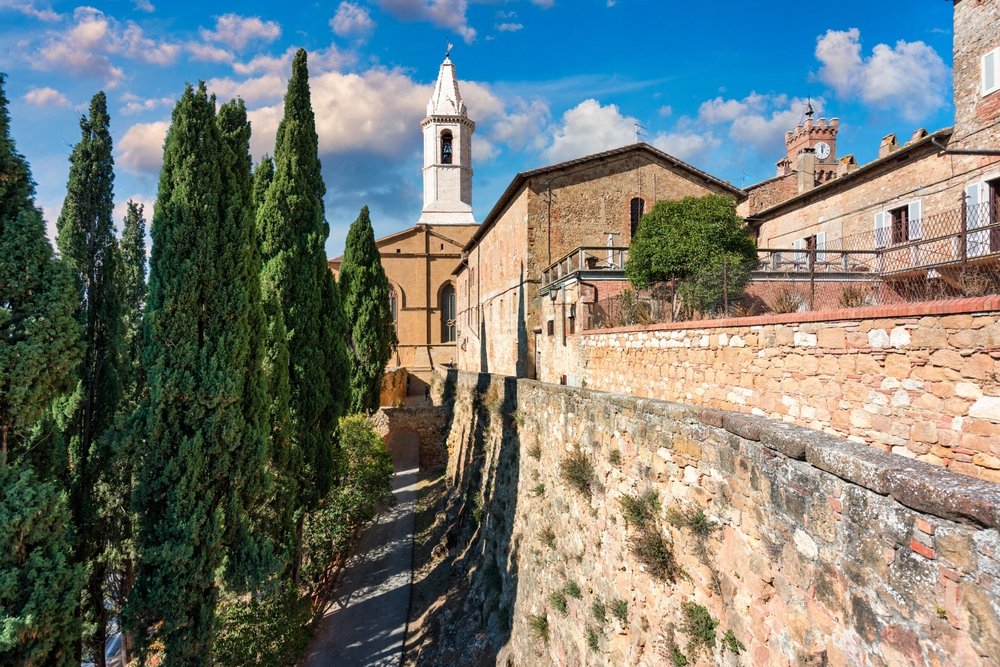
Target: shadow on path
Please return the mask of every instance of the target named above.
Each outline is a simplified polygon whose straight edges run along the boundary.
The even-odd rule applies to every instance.
[[[317,632],[303,664],[308,667],[358,667],[399,665],[403,646],[410,596],[412,559],[412,540],[417,483],[419,475],[419,443],[417,435],[407,430],[390,434],[387,444],[394,464],[393,493],[397,503],[381,515],[378,521],[366,530],[359,541],[357,551],[350,559],[335,589],[330,605],[317,625]]]

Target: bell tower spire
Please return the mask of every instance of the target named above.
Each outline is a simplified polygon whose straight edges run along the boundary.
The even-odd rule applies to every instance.
[[[427,115],[421,123],[424,139],[423,190],[423,207],[418,224],[475,224],[471,203],[472,188],[471,137],[475,129],[475,123],[469,119],[466,107],[461,96],[449,49],[441,66],[433,93],[427,105]]]

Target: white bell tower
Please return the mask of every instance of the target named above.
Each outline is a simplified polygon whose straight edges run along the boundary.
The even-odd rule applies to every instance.
[[[447,53],[441,66],[434,91],[427,105],[427,115],[421,123],[424,138],[423,208],[417,224],[444,224],[467,225],[475,224],[471,206],[472,192],[471,139],[476,124],[468,118],[467,109],[461,98],[453,64]]]

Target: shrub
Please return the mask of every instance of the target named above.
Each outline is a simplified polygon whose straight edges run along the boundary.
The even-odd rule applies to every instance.
[[[644,528],[630,541],[630,552],[646,569],[651,575],[658,579],[669,582],[674,582],[679,572],[672,549],[660,532],[654,528]]]
[[[839,296],[839,305],[843,308],[849,308],[860,307],[868,304],[871,296],[871,290],[869,287],[856,284],[849,284],[843,288]]]
[[[798,312],[806,301],[804,296],[799,288],[785,284],[777,288],[767,303],[772,312],[780,314]]]
[[[592,628],[588,627],[587,634],[587,644],[590,651],[597,652],[599,648],[599,637],[597,632]]]
[[[582,599],[582,593],[580,588],[578,584],[574,581],[568,581],[564,589],[565,594],[576,599]]]
[[[549,624],[547,616],[548,615],[542,614],[529,615],[528,620],[529,626],[536,638],[547,644],[549,640]]]
[[[550,526],[547,526],[541,531],[540,536],[544,544],[550,548],[550,549],[554,549],[556,545],[556,536],[554,532]]]
[[[687,657],[682,653],[678,647],[675,646],[670,649],[669,656],[671,664],[675,667],[685,667],[688,663]]]
[[[223,597],[218,606],[218,628],[213,642],[212,653],[216,664],[277,667],[298,663],[304,655],[312,636],[312,614],[310,597],[299,593],[293,585],[277,585],[261,595]]]
[[[611,464],[615,466],[621,465],[622,459],[621,451],[617,449],[613,449],[609,454],[608,459]]]
[[[690,601],[686,601],[681,604],[684,617],[682,629],[689,639],[688,650],[695,655],[703,649],[710,649],[714,647],[716,642],[716,628],[719,622],[711,616],[706,607]]]
[[[546,487],[544,483],[540,483],[533,488],[533,494],[537,497],[544,495]]]
[[[730,629],[725,632],[721,641],[724,648],[738,655],[745,650],[745,645],[735,637],[734,632]]]
[[[591,613],[595,620],[602,625],[606,623],[607,619],[606,611],[606,607],[603,601],[596,599],[592,602],[591,609]]]
[[[624,494],[618,501],[627,524],[636,527],[643,527],[653,518],[660,508],[660,504],[657,492],[653,490],[648,490],[640,495]]]
[[[614,599],[611,604],[611,612],[623,625],[627,625],[628,605],[627,601],[620,599]]]
[[[552,593],[551,593],[548,599],[553,608],[554,608],[562,614],[567,614],[567,600],[565,594],[561,591],[557,591]]]
[[[536,441],[531,444],[527,450],[527,454],[531,457],[537,460],[540,460],[542,453],[540,444]]]
[[[489,387],[482,395],[481,402],[493,419],[499,416],[504,399],[504,392],[499,380],[494,380]]]
[[[560,467],[563,479],[576,490],[589,499],[592,493],[592,485],[595,480],[594,468],[590,460],[583,452],[576,451],[563,459]]]

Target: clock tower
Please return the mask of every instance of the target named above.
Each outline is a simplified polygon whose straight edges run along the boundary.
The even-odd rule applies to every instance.
[[[806,168],[813,162],[812,172],[815,186],[837,178],[837,168],[836,141],[838,131],[839,119],[833,118],[829,122],[823,117],[814,122],[812,108],[808,107],[804,122],[793,130],[785,132],[786,156],[777,163],[777,176],[788,175],[799,171],[800,163]]]
[[[427,105],[427,115],[421,123],[423,134],[423,208],[417,224],[469,225],[475,224],[471,206],[472,191],[471,138],[476,125],[469,117],[460,93],[453,63],[447,54],[440,68],[432,96]]]

